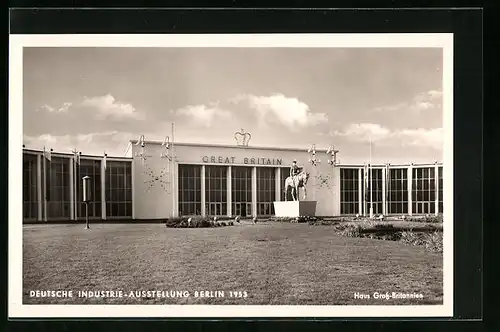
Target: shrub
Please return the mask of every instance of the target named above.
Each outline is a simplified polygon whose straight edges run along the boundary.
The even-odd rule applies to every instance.
[[[166,227],[171,228],[200,228],[215,227],[233,225],[232,220],[231,222],[215,221],[210,218],[206,217],[177,217],[175,218],[170,218],[165,221]]]
[[[405,217],[404,220],[407,221],[413,222],[432,223],[443,223],[443,215],[441,214],[437,215],[429,215],[419,216]]]
[[[441,215],[434,216],[436,215],[432,216],[425,216],[424,221],[428,223],[442,223],[443,221],[443,216]]]
[[[298,217],[272,217],[268,219],[271,221],[287,222],[296,223],[308,223],[313,224],[323,219],[313,216],[300,216]]]
[[[316,222],[317,220],[318,219],[312,216],[300,216],[295,218],[294,222],[300,223],[311,222]]]
[[[374,225],[373,223],[373,228],[378,229],[394,229],[394,225],[389,223],[375,223]]]
[[[438,232],[435,232],[430,234],[426,234],[425,239],[425,246],[428,250],[436,252],[442,252],[443,250],[443,237],[442,233]]]
[[[385,233],[382,237],[383,240],[395,241],[399,241],[401,239],[402,233],[403,232],[388,232],[390,233]]]
[[[333,220],[327,220],[320,218],[315,218],[317,219],[312,219],[308,221],[309,225],[320,226],[335,226],[339,224],[339,221]]]
[[[436,252],[442,252],[443,248],[443,237],[441,232],[425,233],[419,233],[411,231],[402,232],[401,241],[402,242],[408,245],[420,246],[424,246],[428,250]]]
[[[420,245],[423,243],[421,234],[413,232],[414,231],[403,231],[401,235],[401,242],[408,245]]]

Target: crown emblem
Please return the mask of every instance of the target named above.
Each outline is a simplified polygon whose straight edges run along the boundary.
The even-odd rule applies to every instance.
[[[249,142],[251,138],[251,134],[249,132],[245,132],[244,129],[241,129],[241,131],[234,134],[234,137],[237,143],[237,145],[244,146],[248,146]]]

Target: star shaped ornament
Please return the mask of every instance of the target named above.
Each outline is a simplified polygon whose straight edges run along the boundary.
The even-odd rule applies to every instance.
[[[143,182],[147,185],[146,191],[149,192],[155,185],[159,185],[164,191],[169,192],[170,192],[170,179],[168,170],[164,167],[159,173],[156,173],[152,168],[148,167],[144,170],[144,175],[149,178]]]

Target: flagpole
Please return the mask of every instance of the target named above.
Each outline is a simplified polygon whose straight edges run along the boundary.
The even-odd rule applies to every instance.
[[[172,199],[172,217],[175,217],[175,173],[175,161],[174,140],[174,122],[172,122],[171,127],[171,132],[172,130],[171,137],[172,135],[171,152],[171,161],[170,159],[171,165],[170,169],[171,177]]]
[[[74,216],[73,216],[75,221],[77,221],[77,193],[76,184],[77,186],[76,178],[77,180],[76,165],[77,160],[76,157],[76,147],[73,152],[73,161],[72,165],[73,169],[73,180],[72,178],[73,184],[73,203],[72,201],[73,206]]]
[[[46,223],[47,219],[47,197],[46,172],[46,151],[44,146],[43,153],[43,180],[44,198],[44,220]]]
[[[370,157],[369,172],[369,176],[370,196],[370,218],[373,218],[373,188],[372,169],[372,133],[370,130]]]
[[[76,222],[78,219],[78,215],[77,210],[78,212],[78,207],[77,200],[78,202],[77,192],[78,194],[77,187],[77,179],[78,177],[76,164],[77,162],[77,154],[76,156],[77,151],[75,147],[74,153],[73,172],[74,176],[73,177],[73,195],[74,199],[73,204],[74,208],[74,217]]]
[[[78,177],[82,176],[81,175],[81,169],[80,165],[81,161],[81,151],[79,151],[78,154],[77,158],[78,162],[77,169],[78,173]],[[80,184],[80,179],[77,178],[76,181],[78,181]],[[82,199],[83,197],[83,193],[81,190],[82,194]],[[82,191],[83,189],[83,184],[82,186]],[[88,204],[85,205],[88,206]],[[79,206],[79,203],[78,204]],[[78,217],[78,214],[77,215]]]

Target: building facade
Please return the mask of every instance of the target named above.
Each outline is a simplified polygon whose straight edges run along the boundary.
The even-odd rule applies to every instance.
[[[23,149],[23,221],[81,220],[85,218],[85,205],[82,201],[82,178],[88,175],[91,179],[92,198],[89,204],[89,219],[148,220],[190,215],[217,216],[265,217],[274,215],[273,201],[291,200],[291,195],[284,192],[284,184],[294,158],[310,175],[307,186],[307,200],[317,200],[317,216],[368,215],[372,205],[374,214],[392,215],[437,214],[443,212],[443,169],[441,164],[409,165],[331,165],[326,161],[329,157],[324,150],[318,150],[315,156],[322,161],[315,167],[309,163],[310,154],[302,149],[268,148],[264,147],[177,143],[167,149],[161,142],[145,142],[138,144],[134,141],[128,146],[132,157],[115,158],[100,156],[81,156],[77,159],[73,154],[52,153],[48,159],[45,152]]]

